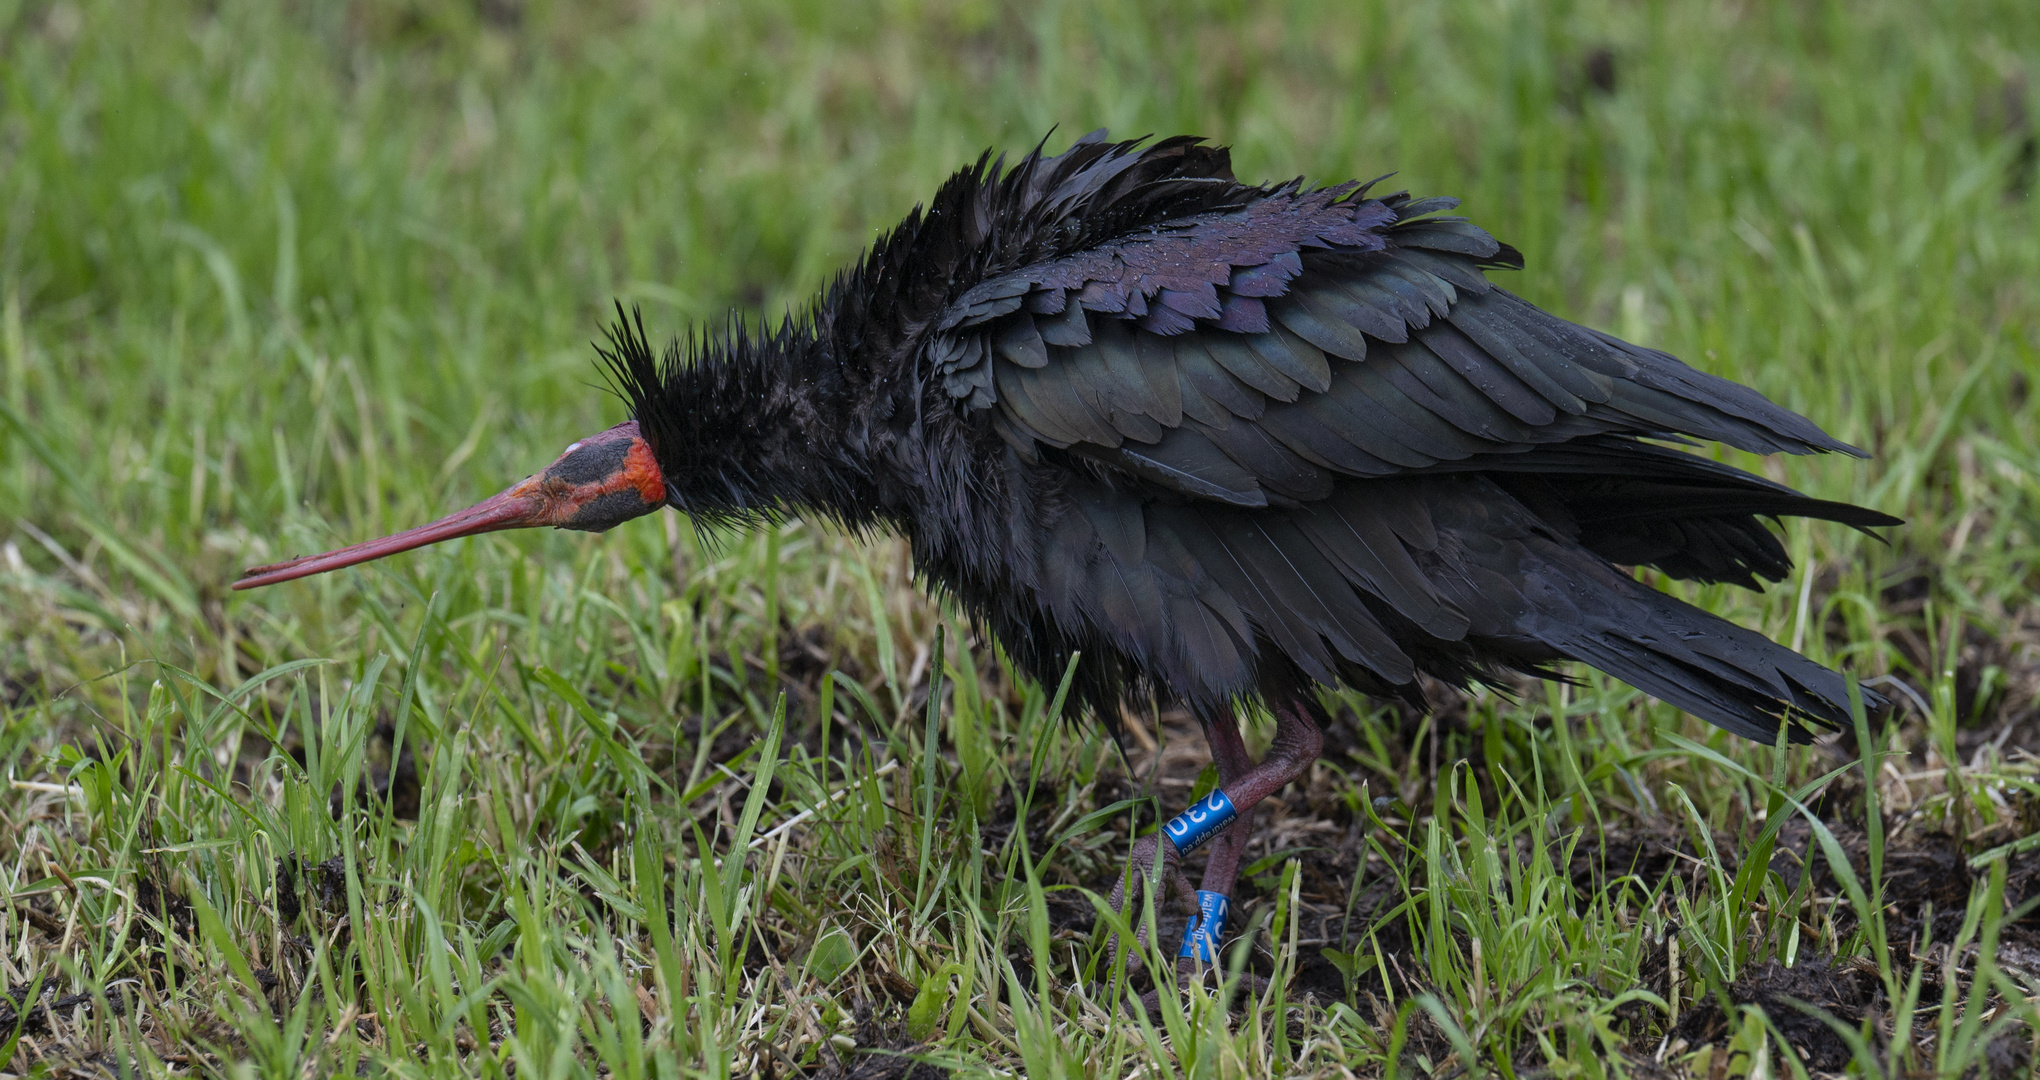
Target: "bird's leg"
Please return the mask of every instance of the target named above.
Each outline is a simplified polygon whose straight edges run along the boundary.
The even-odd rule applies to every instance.
[[[1178,867],[1182,857],[1175,843],[1159,832],[1138,840],[1130,855],[1128,870],[1121,876],[1108,900],[1115,913],[1128,914],[1133,892],[1128,886],[1135,877],[1150,888],[1161,879],[1166,879],[1170,897],[1194,901],[1195,894]],[[1220,714],[1220,718],[1200,724],[1219,772],[1219,785],[1246,773],[1252,765],[1236,723],[1230,714]],[[1205,875],[1204,888],[1228,892],[1243,847],[1246,828],[1236,828],[1220,834]],[[1222,883],[1214,876],[1211,867],[1224,862],[1229,868]],[[1138,945],[1146,946],[1148,926],[1137,926],[1135,940]],[[1112,961],[1115,968],[1124,942],[1115,937]],[[1192,915],[1190,925],[1193,930],[1203,922],[1202,912]],[[1178,971],[1188,969],[1179,960]],[[1139,963],[1137,952],[1132,962]]]
[[[1223,933],[1230,895],[1246,847],[1250,839],[1254,808],[1245,809],[1211,841],[1211,850],[1197,894],[1198,910],[1190,916],[1174,967],[1177,986],[1184,986],[1200,977],[1200,970],[1212,970]],[[1237,721],[1227,713],[1202,725],[1218,775],[1218,788],[1223,789],[1242,780],[1254,764],[1245,747]],[[1160,983],[1139,997],[1140,1004],[1151,1015],[1159,1010],[1160,995],[1166,983]]]
[[[1114,912],[1132,919],[1136,924],[1135,936],[1136,950],[1129,958],[1129,973],[1140,964],[1138,948],[1147,944],[1149,927],[1139,912],[1133,910],[1135,899],[1144,888],[1147,895],[1155,896],[1159,886],[1166,884],[1168,896],[1190,900],[1194,894],[1180,868],[1181,857],[1174,845],[1157,833],[1142,838],[1135,843],[1125,872],[1120,875],[1108,901]],[[1125,940],[1114,932],[1111,967],[1117,969]]]
[[[1250,765],[1237,727],[1231,723],[1206,729],[1220,774],[1220,786],[1238,816],[1216,839],[1202,881],[1203,889],[1229,895],[1251,834],[1248,826],[1259,803],[1303,774],[1322,752],[1323,735],[1320,726],[1304,706],[1285,702],[1273,706],[1277,723],[1275,737],[1262,763]]]
[[[1245,850],[1252,837],[1252,822],[1256,808],[1251,805],[1242,808],[1234,801],[1237,817],[1211,841],[1211,849],[1198,890],[1198,911],[1187,927],[1177,960],[1178,972],[1193,972],[1199,960],[1208,965],[1214,962],[1222,939],[1231,895]],[[1218,775],[1218,787],[1231,793],[1254,767],[1234,717],[1225,715],[1203,727]]]
[[[1177,962],[1179,976],[1195,972],[1198,964],[1215,962],[1229,900],[1250,835],[1251,820],[1260,802],[1302,774],[1322,753],[1322,730],[1307,708],[1294,702],[1278,702],[1273,708],[1277,723],[1275,737],[1263,762],[1251,766],[1236,723],[1229,716],[1204,728],[1220,773],[1220,784],[1211,795],[1163,827],[1161,850],[1179,855],[1177,839],[1190,851],[1209,839],[1213,844],[1198,896],[1200,910],[1189,926]],[[1151,1012],[1158,1004],[1159,987],[1140,998]]]

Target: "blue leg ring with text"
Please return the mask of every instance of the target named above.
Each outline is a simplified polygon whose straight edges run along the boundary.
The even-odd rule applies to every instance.
[[[1164,831],[1180,854],[1186,854],[1208,841],[1237,817],[1237,812],[1229,798],[1222,789],[1214,789],[1208,796],[1165,824]]]
[[[1217,957],[1229,911],[1229,898],[1223,893],[1199,890],[1197,894],[1199,912],[1188,924],[1178,954],[1179,958],[1194,958],[1205,963],[1213,963]]]

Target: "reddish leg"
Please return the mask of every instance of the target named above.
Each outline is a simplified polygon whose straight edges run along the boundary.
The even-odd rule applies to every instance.
[[[1304,773],[1322,752],[1322,731],[1308,708],[1288,701],[1274,706],[1277,733],[1263,762],[1250,766],[1236,726],[1230,721],[1205,729],[1221,779],[1221,786],[1239,815],[1212,842],[1213,850],[1203,878],[1204,890],[1230,894],[1250,834],[1249,823],[1259,803]]]
[[[1255,806],[1241,806],[1236,798],[1234,804],[1240,815],[1211,844],[1211,851],[1199,888],[1204,891],[1230,895],[1246,848],[1252,836],[1251,823],[1255,813]],[[1203,727],[1217,769],[1219,786],[1231,795],[1238,785],[1255,766],[1248,754],[1236,721],[1229,715]]]
[[[1260,802],[1302,774],[1322,751],[1322,733],[1310,710],[1292,701],[1275,704],[1276,736],[1264,761],[1251,766],[1236,723],[1230,715],[1203,727],[1220,775],[1219,787],[1237,815],[1211,840],[1213,847],[1203,878],[1203,890],[1230,896],[1248,840],[1253,812]],[[1116,886],[1110,900],[1115,910],[1124,912],[1129,901],[1128,884],[1136,873],[1147,884],[1158,869],[1174,896],[1190,892],[1178,868],[1181,856],[1166,830],[1137,842],[1132,855],[1132,865]],[[1144,944],[1145,927],[1136,936]],[[1195,967],[1188,960],[1178,967]],[[1115,941],[1115,963],[1120,945]]]
[[[1268,753],[1262,762],[1255,766],[1236,784],[1228,783],[1225,788],[1235,807],[1243,813],[1300,776],[1322,754],[1323,732],[1308,707],[1294,702],[1276,704],[1273,709],[1277,723],[1275,737]]]

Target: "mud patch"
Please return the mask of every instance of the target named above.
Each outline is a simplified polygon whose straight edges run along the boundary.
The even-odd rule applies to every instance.
[[[0,1031],[30,1035],[44,1034],[52,1030],[52,1018],[81,1007],[96,1010],[97,1003],[93,994],[81,993],[59,996],[54,993],[55,983],[36,984],[26,983],[10,987],[5,994],[0,994]],[[108,1015],[121,1016],[128,1011],[128,998],[124,992],[114,991],[107,997]]]
[[[860,1002],[856,1008],[856,1048],[837,1055],[820,1072],[812,1074],[813,1080],[949,1080],[952,1071],[939,1066],[914,1060],[912,1056],[926,1051],[926,1047],[907,1038],[902,1023],[878,1021],[869,1002]]]
[[[315,865],[293,853],[277,858],[273,873],[272,905],[280,925],[287,926],[295,922],[302,913],[311,910],[327,914],[344,914],[346,910],[346,870],[344,857],[338,855]]]
[[[1860,959],[1835,963],[1824,957],[1803,957],[1793,968],[1768,960],[1747,970],[1723,992],[1731,1009],[1753,1004],[1761,1009],[1785,1043],[1811,1070],[1838,1071],[1852,1061],[1852,1051],[1841,1037],[1814,1009],[1853,1029],[1859,1027],[1881,999],[1875,967]],[[1719,1042],[1728,1035],[1729,1017],[1719,996],[1709,998],[1681,1017],[1673,1033],[1691,1045]]]
[[[388,804],[392,816],[400,820],[416,820],[420,802],[421,789],[415,749],[415,735],[406,739],[399,751],[394,725],[386,719],[377,724],[368,741],[363,773],[357,791],[357,803],[366,805]],[[344,815],[348,801],[342,788],[336,784],[329,796],[329,813],[337,821]],[[293,757],[303,764],[304,752],[299,748],[293,751]]]
[[[177,889],[160,887],[154,874],[143,874],[136,883],[136,903],[141,911],[162,920],[163,924],[172,927],[179,935],[188,935],[196,929],[196,918],[186,897]],[[142,930],[150,930],[145,925]]]

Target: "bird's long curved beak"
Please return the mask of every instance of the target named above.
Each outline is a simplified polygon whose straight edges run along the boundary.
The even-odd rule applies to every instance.
[[[447,540],[507,529],[543,526],[598,532],[665,506],[667,486],[655,456],[633,419],[572,444],[548,468],[463,511],[413,529],[322,554],[251,568],[232,587],[239,590],[265,586],[350,566]]]
[[[398,533],[321,554],[294,558],[280,563],[250,568],[231,587],[238,590],[260,587],[338,569],[447,540],[494,531],[559,523],[548,501],[537,489],[536,476],[473,506],[433,522]]]

